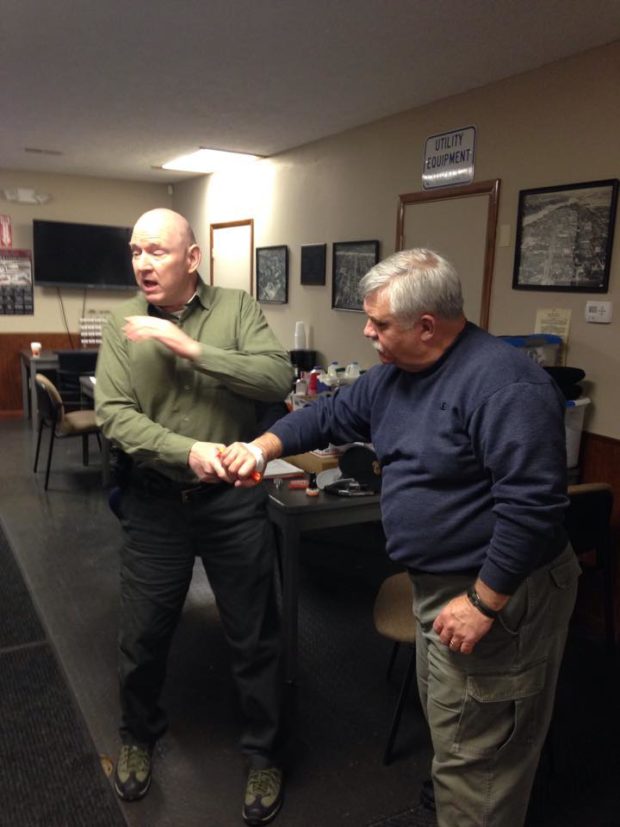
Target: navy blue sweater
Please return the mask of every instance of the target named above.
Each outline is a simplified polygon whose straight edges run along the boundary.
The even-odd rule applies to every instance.
[[[419,373],[406,372],[391,365],[376,365],[353,384],[279,420],[270,430],[282,440],[285,456],[328,445],[359,441],[372,443],[382,466],[381,507],[389,557],[412,569],[433,573],[475,571],[489,587],[510,595],[531,571],[556,556],[566,543],[562,514],[567,504],[564,399],[546,372],[516,348],[468,323],[456,341],[431,368]]]

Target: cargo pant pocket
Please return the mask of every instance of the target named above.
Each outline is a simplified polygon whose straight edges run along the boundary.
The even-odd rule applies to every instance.
[[[580,577],[581,571],[580,565],[571,548],[568,557],[562,554],[562,559],[556,564],[549,567],[549,574],[554,585],[559,589],[564,590],[572,587],[576,578]]]
[[[540,724],[538,710],[540,697],[545,682],[546,662],[540,662],[523,669],[518,673],[497,675],[489,674],[472,674],[467,677],[465,695],[454,741],[454,749],[462,753],[487,757],[493,756],[510,744],[528,746],[534,742]]]

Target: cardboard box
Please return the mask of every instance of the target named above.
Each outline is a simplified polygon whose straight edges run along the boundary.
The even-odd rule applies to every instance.
[[[311,452],[298,455],[285,457],[286,461],[296,466],[309,473],[317,473],[332,468],[337,467],[339,462],[339,455],[331,455],[321,456]]]

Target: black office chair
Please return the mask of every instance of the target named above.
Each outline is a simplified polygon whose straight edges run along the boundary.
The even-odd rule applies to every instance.
[[[410,650],[409,662],[402,682],[383,758],[383,764],[391,764],[393,747],[406,701],[409,696],[410,686],[415,673],[416,659],[415,645],[416,629],[413,613],[413,594],[411,582],[407,573],[400,573],[387,578],[382,584],[375,600],[373,614],[374,624],[378,633],[394,642],[387,670],[388,680],[391,675],[395,660],[401,644],[407,645]]]
[[[100,448],[99,429],[96,423],[94,410],[81,410],[65,413],[63,401],[56,387],[49,378],[38,372],[35,377],[39,418],[38,434],[33,472],[37,472],[43,430],[46,426],[50,431],[50,436],[44,489],[48,489],[49,478],[54,444],[56,438],[63,438],[77,436],[82,436],[82,452],[83,464],[87,467],[89,458],[88,447],[88,438],[91,434],[95,434]]]
[[[606,645],[609,652],[614,654],[616,646],[614,582],[615,568],[615,550],[613,549],[610,523],[614,500],[612,487],[606,483],[586,483],[569,486],[568,491],[570,503],[566,515],[565,523],[572,546],[580,561],[584,573],[590,568],[602,573],[604,600],[604,614]]]
[[[85,405],[80,383],[81,376],[95,374],[98,350],[56,350],[55,352],[58,358],[57,379],[57,388],[62,398],[66,412],[86,407],[91,407],[90,401]]]

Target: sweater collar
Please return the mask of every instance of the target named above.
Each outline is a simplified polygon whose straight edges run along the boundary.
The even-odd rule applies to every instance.
[[[473,330],[477,329],[476,325],[469,321],[466,321],[465,325],[455,338],[436,361],[426,369],[415,374],[417,377],[423,377],[431,375],[441,368],[464,339],[468,337]]]

